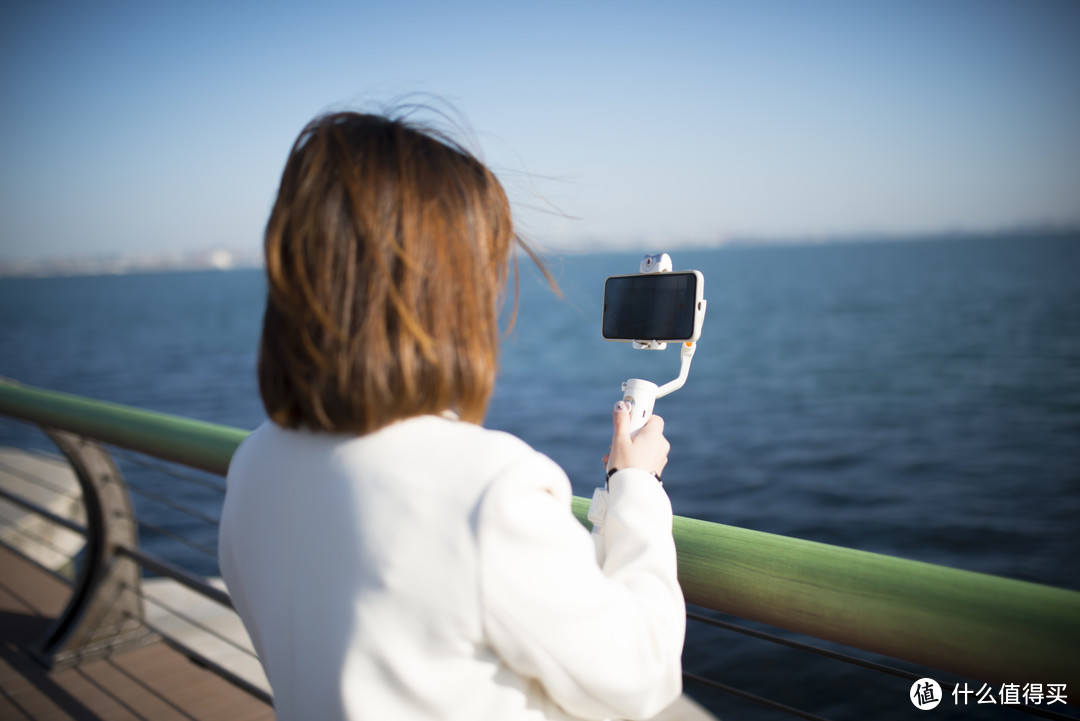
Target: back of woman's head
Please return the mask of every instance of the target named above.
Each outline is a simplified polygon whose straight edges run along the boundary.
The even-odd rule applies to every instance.
[[[494,385],[499,337],[498,304],[505,286],[509,256],[516,240],[506,195],[494,175],[471,154],[432,133],[403,121],[356,113],[339,113],[316,118],[302,131],[290,153],[265,234],[265,254],[268,291],[259,358],[260,391],[269,417],[281,426],[363,434],[408,417],[454,409],[467,421],[481,422]]]

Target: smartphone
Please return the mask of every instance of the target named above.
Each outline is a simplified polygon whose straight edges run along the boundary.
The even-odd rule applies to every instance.
[[[602,338],[615,341],[697,342],[704,317],[703,276],[698,270],[649,273],[608,277],[605,282],[602,327]]]

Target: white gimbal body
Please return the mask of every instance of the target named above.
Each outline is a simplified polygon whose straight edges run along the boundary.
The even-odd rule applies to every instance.
[[[631,433],[636,434],[648,421],[652,414],[656,399],[663,397],[682,387],[687,379],[692,359],[696,350],[696,342],[700,334],[707,302],[703,299],[703,278],[699,271],[690,271],[694,278],[689,304],[681,304],[692,306],[687,309],[693,316],[687,316],[686,321],[692,329],[689,336],[680,340],[680,371],[677,378],[661,386],[650,381],[638,378],[631,378],[622,383],[623,399],[631,408]],[[672,269],[672,259],[666,252],[655,255],[645,255],[640,265],[640,275],[670,273]],[[634,338],[632,342],[634,349],[655,350],[665,350],[670,339],[643,339]],[[607,312],[607,301],[605,297],[605,315]]]

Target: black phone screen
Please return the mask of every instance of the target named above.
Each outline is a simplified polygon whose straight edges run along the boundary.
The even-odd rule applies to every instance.
[[[608,340],[681,341],[692,339],[694,332],[698,277],[692,272],[665,272],[609,277],[605,282],[602,336]]]

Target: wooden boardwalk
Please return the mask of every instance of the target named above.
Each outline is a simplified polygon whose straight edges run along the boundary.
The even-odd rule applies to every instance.
[[[272,707],[199,665],[163,642],[124,651],[65,670],[49,672],[26,651],[41,638],[65,606],[72,592],[69,585],[45,568],[61,570],[84,543],[82,537],[6,503],[0,501],[0,721],[71,719],[175,719],[189,721],[274,719]],[[154,602],[156,598],[250,650],[250,642],[234,613],[165,579],[143,580],[147,616],[159,628],[259,687],[270,689],[256,660],[166,613]],[[78,487],[71,468],[61,459],[9,448],[0,448],[0,486],[61,516],[86,523],[81,502],[77,501]]]
[[[161,642],[55,672],[49,672],[28,655],[26,648],[40,638],[64,606],[71,592],[67,585],[6,548],[0,548],[0,719],[67,720],[125,719],[207,721],[218,719],[233,721],[274,719],[272,708],[209,671],[191,662],[188,658]]]

